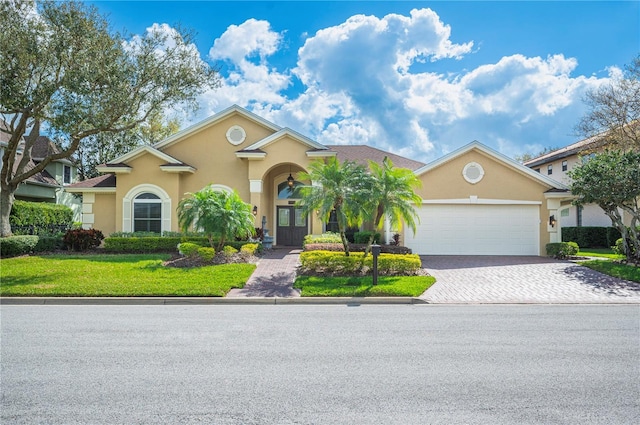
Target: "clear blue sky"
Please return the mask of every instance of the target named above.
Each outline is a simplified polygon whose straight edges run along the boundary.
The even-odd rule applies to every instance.
[[[475,139],[509,156],[527,152],[536,153],[546,147],[560,147],[578,140],[573,128],[585,111],[582,99],[586,91],[606,82],[640,53],[640,1],[573,1],[565,2],[519,1],[337,1],[269,1],[92,1],[109,19],[113,29],[139,35],[156,23],[189,28],[196,32],[196,45],[202,58],[221,70],[222,88],[200,95],[200,111],[182,117],[183,125],[191,124],[236,103],[282,126],[288,126],[324,144],[367,144],[428,162]]]

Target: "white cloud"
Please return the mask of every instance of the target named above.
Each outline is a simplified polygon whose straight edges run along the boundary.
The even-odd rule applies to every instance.
[[[583,111],[582,97],[587,90],[596,87],[607,79],[572,75],[577,68],[578,60],[551,53],[547,58],[510,54],[493,63],[487,63],[469,70],[444,73],[431,70],[430,63],[460,59],[467,55],[476,55],[472,39],[457,43],[451,40],[452,29],[431,9],[411,10],[410,16],[392,14],[382,17],[355,15],[338,25],[321,29],[309,37],[299,49],[296,66],[278,69],[269,63],[283,49],[285,33],[274,32],[268,22],[251,19],[239,25],[232,25],[215,41],[209,53],[210,59],[224,62],[222,88],[201,95],[202,118],[235,103],[239,104],[280,125],[290,127],[326,144],[368,144],[426,162],[474,140],[478,140],[510,156],[523,153],[526,149],[561,145],[573,141],[568,133]],[[564,132],[562,142],[556,142],[558,132]],[[610,68],[609,75],[616,75],[618,68]],[[290,91],[294,81],[299,92]]]

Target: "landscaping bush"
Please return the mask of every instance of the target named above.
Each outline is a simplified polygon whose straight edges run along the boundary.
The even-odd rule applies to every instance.
[[[198,247],[196,252],[197,252],[198,257],[200,257],[203,261],[207,262],[211,262],[214,258],[216,254],[215,249],[210,247]]]
[[[375,232],[371,231],[360,231],[354,233],[354,243],[357,244],[366,244],[368,243],[371,236]],[[380,237],[381,237],[380,233],[375,233],[373,244],[379,244],[380,242]]]
[[[133,234],[119,232],[119,234],[124,236],[110,237],[105,239],[104,244],[105,250],[110,252],[133,253],[174,252],[179,244],[188,243],[194,244],[200,247],[210,247],[208,239],[202,236],[158,236],[156,233],[154,237],[148,236],[141,237],[135,236],[130,236]],[[226,244],[238,250],[244,245],[251,244],[256,244],[255,242],[243,241],[230,241]],[[262,253],[262,244],[258,243],[257,251]]]
[[[15,235],[22,235],[26,234],[35,235],[52,235],[58,233],[63,233],[72,228],[73,224],[73,211],[67,206],[49,203],[31,202],[15,200],[9,218],[12,231]]]
[[[339,233],[327,232],[320,235],[312,235],[310,234],[305,236],[303,240],[303,248],[305,248],[307,244],[316,243],[329,243],[327,244],[336,243],[343,244]]]
[[[612,250],[617,254],[624,255],[628,257],[631,257],[624,252],[623,242],[623,238],[619,238],[612,247]],[[626,245],[632,250],[631,254],[632,257],[634,253],[633,250],[633,246],[629,243]]]
[[[34,249],[34,252],[39,252],[54,251],[62,249],[65,247],[64,240],[63,236],[39,236],[38,241]]]
[[[244,255],[254,255],[258,252],[261,245],[262,244],[254,243],[250,243],[243,245],[240,250],[240,252]]]
[[[39,237],[35,235],[20,235],[3,238],[0,238],[0,257],[10,257],[28,254],[34,250],[38,242]]]
[[[612,246],[619,237],[620,239],[620,233],[615,227],[562,227],[562,242],[568,242],[573,241],[583,248],[599,248]]]
[[[363,261],[363,253],[356,252],[347,257],[344,253],[329,251],[303,251],[300,256],[301,265],[300,270],[300,275],[310,275],[323,274],[335,276],[342,275],[353,275],[372,274],[372,265],[373,259],[371,255],[367,256]],[[414,254],[381,254],[378,258],[378,273],[381,275],[412,275],[417,274],[421,267],[421,261],[419,256]]]
[[[65,247],[66,247],[75,251],[82,251],[97,247],[100,245],[104,237],[101,231],[94,229],[74,229],[66,232],[63,239]]]
[[[222,252],[225,257],[230,257],[239,252],[239,250],[229,245],[225,245],[223,248]]]
[[[304,250],[307,251],[321,250],[330,251],[345,252],[342,243],[310,243],[305,246]],[[381,253],[398,254],[411,254],[412,250],[408,247],[392,245],[381,245]],[[349,244],[349,248],[350,252],[364,252],[366,248],[366,244]]]
[[[181,255],[188,256],[193,256],[197,254],[198,250],[198,249],[202,247],[200,245],[188,242],[185,242],[178,244],[178,250]]]
[[[564,259],[568,257],[576,255],[579,251],[579,245],[574,242],[562,242],[558,243],[550,243],[546,245],[546,252],[548,256],[559,259]]]

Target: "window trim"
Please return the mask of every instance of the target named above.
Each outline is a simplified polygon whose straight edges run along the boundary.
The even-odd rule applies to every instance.
[[[553,173],[553,164],[548,164],[547,169],[547,173],[548,175],[552,175]]]
[[[72,170],[70,165],[63,164],[63,170],[62,177],[63,185],[67,185],[71,184],[73,179],[72,176]],[[67,177],[67,169],[68,171],[68,180]]]
[[[133,188],[123,197],[122,204],[122,232],[133,232],[134,226],[134,217],[135,199],[140,195],[144,193],[150,193],[159,197],[161,202],[161,232],[171,231],[172,201],[171,199],[165,190],[158,186],[150,184],[142,184]]]

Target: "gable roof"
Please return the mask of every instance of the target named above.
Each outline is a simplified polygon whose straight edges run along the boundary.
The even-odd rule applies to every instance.
[[[169,164],[179,164],[186,165],[179,160],[163,152],[152,146],[148,145],[142,145],[127,153],[107,163],[106,166],[112,166],[119,165],[126,166],[125,162],[133,159],[146,153],[151,154],[165,161]]]
[[[276,132],[281,130],[281,127],[235,104],[207,118],[180,131],[153,145],[154,148],[159,149],[169,146],[192,134],[196,133],[224,119],[233,114],[239,114],[266,127]]]
[[[545,154],[525,162],[524,165],[528,167],[535,167],[564,158],[574,155],[586,150],[596,148],[600,146],[604,143],[601,135],[597,135],[577,142],[567,146]]]
[[[414,171],[418,176],[428,172],[448,162],[473,150],[477,150],[485,154],[527,176],[551,188],[559,189],[565,191],[570,190],[567,186],[535,171],[500,153],[477,141],[474,141]]]
[[[65,191],[72,192],[81,192],[85,189],[89,188],[94,189],[99,189],[95,191],[115,192],[116,186],[116,176],[113,174],[106,174],[100,176],[82,181],[69,185],[65,187]]]
[[[337,153],[337,157],[341,162],[348,161],[352,161],[365,166],[368,165],[367,159],[380,164],[387,156],[393,163],[395,167],[402,168],[407,168],[414,171],[425,165],[425,163],[414,160],[381,150],[377,148],[365,145],[327,145],[327,148]]]
[[[327,150],[327,147],[289,128],[284,128],[271,135],[241,150],[242,151],[256,151],[284,137],[288,136],[293,139],[302,143],[313,149],[320,150]]]

